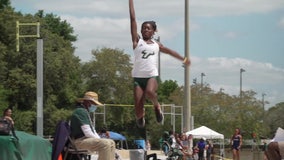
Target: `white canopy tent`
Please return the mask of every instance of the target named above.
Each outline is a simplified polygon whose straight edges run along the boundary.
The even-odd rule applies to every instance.
[[[194,138],[200,138],[205,137],[207,139],[224,139],[224,135],[217,132],[205,126],[202,126],[200,127],[187,132],[186,134],[188,134],[186,135],[192,134]]]
[[[193,135],[193,138],[198,139],[202,138],[203,137],[207,139],[212,139],[210,140],[217,139],[219,141],[220,149],[220,156],[225,156],[224,153],[225,153],[224,150],[224,135],[217,132],[205,126],[201,126],[201,127],[194,129],[190,131],[186,132],[186,135],[190,135],[189,134]]]
[[[280,127],[278,127],[278,128],[273,139],[271,140],[277,142],[284,141],[284,130]]]

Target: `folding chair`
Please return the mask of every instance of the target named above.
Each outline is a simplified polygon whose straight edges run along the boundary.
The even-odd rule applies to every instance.
[[[67,158],[67,156],[69,160],[70,159],[72,159],[72,156],[75,155],[77,156],[78,160],[91,160],[91,156],[88,152],[88,150],[77,149],[74,143],[72,138],[69,136],[68,135],[68,140],[66,149],[65,150],[64,160],[66,160]],[[68,156],[69,154],[70,156],[69,158]]]
[[[79,160],[89,160],[91,159],[91,155],[89,155],[87,150],[81,150],[77,149],[73,142],[72,138],[70,136],[70,127],[68,123],[64,121],[60,121],[57,125],[55,134],[53,142],[52,153],[52,160],[58,160],[59,155],[63,153],[64,153],[64,160],[73,158],[73,155],[76,155]]]

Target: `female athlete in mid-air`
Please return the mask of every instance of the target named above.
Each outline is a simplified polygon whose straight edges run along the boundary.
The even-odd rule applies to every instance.
[[[134,53],[134,64],[132,72],[132,76],[134,79],[134,89],[135,109],[136,121],[137,125],[141,128],[145,126],[145,120],[144,118],[145,114],[144,110],[144,105],[146,98],[150,99],[153,102],[157,122],[160,123],[162,122],[164,117],[157,97],[158,82],[157,80],[159,75],[158,70],[158,63],[159,51],[170,55],[182,61],[186,65],[190,65],[190,61],[187,57],[183,57],[175,51],[168,48],[153,39],[153,36],[157,29],[156,23],[153,21],[146,21],[142,24],[141,29],[141,33],[142,37],[140,37],[138,33],[134,7],[133,0],[129,0],[129,6],[130,20],[131,30],[132,42]]]

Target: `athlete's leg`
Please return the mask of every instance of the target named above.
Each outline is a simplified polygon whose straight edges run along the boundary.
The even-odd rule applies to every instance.
[[[236,153],[236,159],[239,160],[240,160],[240,150],[237,150]]]
[[[145,91],[146,97],[150,99],[152,102],[155,108],[157,107],[159,108],[160,106],[158,101],[158,97],[156,92],[157,92],[158,87],[158,83],[156,79],[154,78],[150,78],[147,83],[147,85]]]
[[[135,110],[136,122],[139,128],[141,128],[145,126],[145,122],[144,115],[145,115],[144,110],[144,105],[145,97],[143,89],[139,86],[134,86],[134,94],[135,106]]]
[[[233,151],[233,160],[237,160],[237,158],[238,150],[234,148],[232,151]]]
[[[157,122],[160,123],[162,122],[164,117],[163,118],[163,113],[162,113],[160,105],[158,101],[157,91],[158,87],[158,83],[156,79],[154,78],[150,78],[147,83],[147,86],[145,91],[146,97],[150,99],[152,102],[154,106]]]

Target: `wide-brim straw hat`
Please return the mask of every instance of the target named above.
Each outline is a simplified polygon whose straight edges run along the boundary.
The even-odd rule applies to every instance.
[[[78,98],[77,101],[80,102],[84,101],[85,100],[91,101],[95,103],[97,105],[104,105],[102,103],[98,101],[98,94],[94,92],[90,91],[85,93],[83,98]]]

